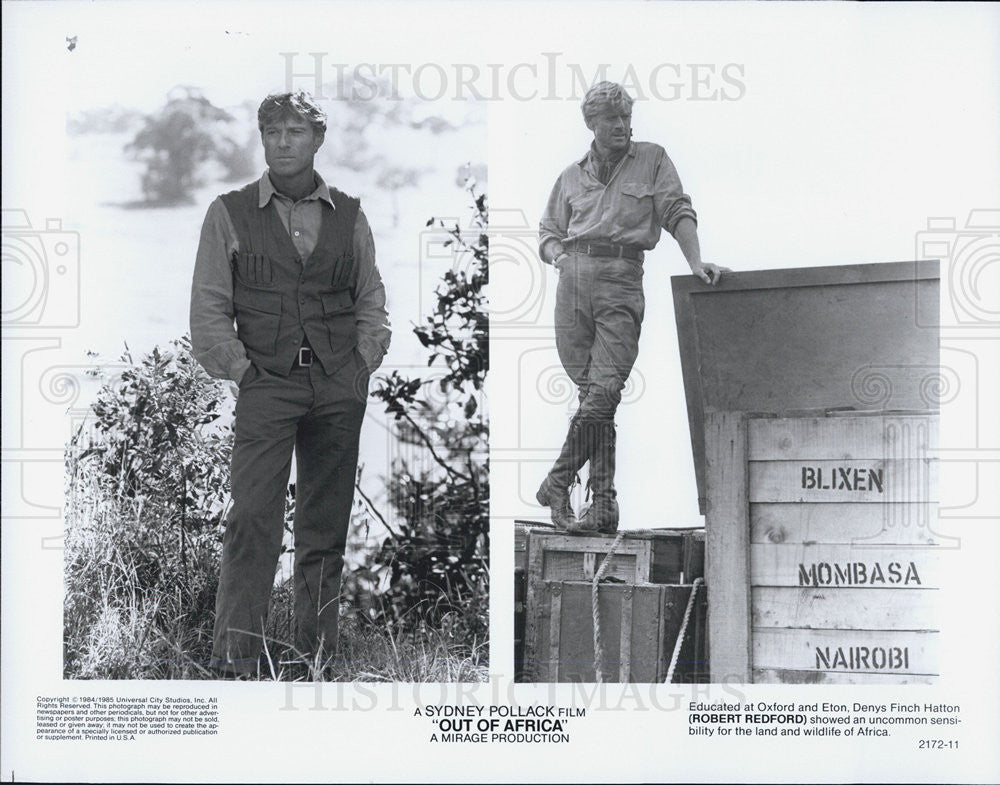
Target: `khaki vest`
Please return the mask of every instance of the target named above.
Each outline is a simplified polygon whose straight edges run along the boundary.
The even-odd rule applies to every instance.
[[[354,296],[358,272],[353,253],[353,234],[360,201],[330,187],[330,194],[336,210],[323,203],[321,228],[313,254],[303,262],[270,200],[263,209],[259,207],[259,183],[255,182],[221,197],[231,217],[239,242],[239,252],[233,255],[233,297],[237,334],[254,364],[281,375],[289,375],[305,337],[326,374],[332,374],[350,359],[357,342]]]

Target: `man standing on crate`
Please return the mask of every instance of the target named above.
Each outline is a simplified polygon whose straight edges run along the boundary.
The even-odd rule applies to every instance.
[[[627,378],[636,359],[644,306],[642,282],[644,252],[655,248],[663,228],[675,237],[693,273],[709,284],[716,284],[725,268],[701,261],[695,211],[664,148],[652,143],[631,141],[631,116],[633,100],[619,84],[601,81],[588,91],[582,104],[583,119],[595,137],[586,155],[563,170],[553,187],[540,224],[539,250],[542,260],[554,265],[559,274],[555,319],[556,343],[561,363],[579,389],[579,404],[559,456],[535,496],[540,504],[551,508],[552,521],[559,527],[572,532],[616,532],[619,514],[614,482],[616,439],[614,417]],[[569,490],[577,473],[589,459],[592,504],[578,521],[571,506]]]
[[[210,206],[202,229],[194,273],[190,316],[193,354],[210,375],[238,383],[231,479],[232,507],[225,530],[213,646],[213,665],[223,677],[242,677],[257,669],[272,586],[282,543],[286,493],[293,451],[297,466],[294,546],[295,648],[309,662],[328,662],[336,650],[341,576],[357,466],[359,435],[366,404],[369,377],[383,359],[390,337],[384,289],[375,261],[372,233],[358,200],[328,186],[312,166],[326,133],[326,114],[307,92],[298,91],[267,96],[257,112],[267,169],[259,180],[217,198]]]

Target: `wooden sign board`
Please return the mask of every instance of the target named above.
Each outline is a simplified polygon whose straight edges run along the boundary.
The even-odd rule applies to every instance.
[[[811,410],[927,410],[939,407],[935,394],[940,380],[938,334],[939,264],[935,261],[922,261],[728,273],[716,287],[705,284],[692,275],[672,277],[674,305],[700,506],[705,513],[706,414],[713,411],[765,413],[785,415]],[[844,456],[830,453],[828,460],[839,460]],[[809,457],[824,460],[823,453]]]
[[[796,683],[813,680],[817,683],[898,683],[900,677],[911,679],[915,683],[931,683],[936,673],[938,658],[938,633],[925,631],[853,631],[798,629],[790,630],[763,629],[754,631],[752,652],[754,672],[760,675],[753,681],[763,681],[765,672],[779,674],[777,681]],[[884,682],[876,681],[881,676],[891,677]]]
[[[937,519],[937,503],[930,501],[924,503],[900,503],[889,505],[862,504],[858,502],[811,504],[767,503],[752,503],[749,510],[750,544],[763,544],[850,543],[858,545],[865,543],[873,546],[878,544],[933,545],[940,542],[932,529],[931,522]]]
[[[897,545],[893,546],[874,545],[862,541],[855,543],[838,543],[782,544],[764,543],[751,544],[749,551],[750,565],[751,586],[896,589],[909,588],[934,588],[940,585],[939,549],[932,546]]]
[[[708,472],[708,577],[713,681],[734,677],[761,682],[814,683],[929,683],[938,675],[939,603],[948,543],[934,533],[937,492],[937,415],[858,415],[829,417],[755,418],[738,413],[714,413],[707,418]]]

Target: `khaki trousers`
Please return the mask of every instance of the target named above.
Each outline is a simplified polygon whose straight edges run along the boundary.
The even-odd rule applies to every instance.
[[[571,252],[560,265],[555,314],[556,345],[560,360],[567,373],[579,389],[580,404],[576,417],[581,420],[612,421],[621,399],[621,392],[636,360],[645,303],[642,284],[643,272],[642,263],[622,258],[594,257]]]

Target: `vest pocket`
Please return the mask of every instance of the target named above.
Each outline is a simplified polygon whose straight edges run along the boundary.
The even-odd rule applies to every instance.
[[[345,288],[336,291],[321,293],[324,323],[327,329],[331,348],[336,355],[349,350],[356,345],[356,322],[354,301],[350,290]]]
[[[267,255],[241,252],[233,259],[237,274],[237,280],[244,285],[254,288],[273,289],[275,286],[273,269],[271,261]]]
[[[333,269],[331,276],[331,286],[339,289],[342,287],[350,287],[354,285],[354,277],[356,273],[355,259],[353,253],[348,252],[341,256],[334,262]]]
[[[280,324],[281,310],[281,294],[276,291],[265,291],[247,286],[238,280],[235,285],[233,298],[238,337],[250,350],[266,355],[275,355]]]

